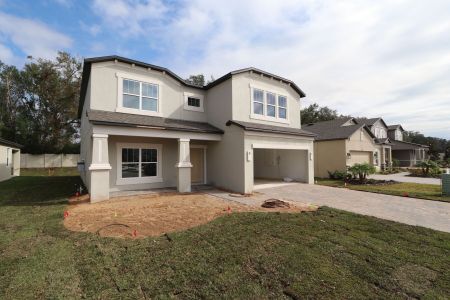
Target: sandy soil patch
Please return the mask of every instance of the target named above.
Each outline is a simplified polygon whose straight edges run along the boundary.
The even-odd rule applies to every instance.
[[[207,223],[220,216],[229,213],[254,211],[273,212],[298,212],[312,210],[312,208],[292,205],[288,208],[269,208],[255,207],[223,200],[219,198],[205,194],[167,194],[163,195],[147,195],[120,197],[108,201],[91,204],[81,204],[69,207],[68,214],[63,223],[69,230],[95,233],[101,236],[138,238],[148,236],[157,236],[167,233],[183,230]]]

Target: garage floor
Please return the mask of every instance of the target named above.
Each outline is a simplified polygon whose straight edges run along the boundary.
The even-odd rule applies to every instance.
[[[273,188],[291,185],[296,184],[296,182],[285,182],[281,180],[258,179],[257,179],[254,180],[254,185],[253,190],[257,190],[269,188]]]

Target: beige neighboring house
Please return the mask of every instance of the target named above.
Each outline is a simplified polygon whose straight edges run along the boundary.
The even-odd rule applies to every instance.
[[[16,143],[8,141],[4,139],[0,138],[0,181],[6,180],[14,176],[20,176],[20,155],[22,146]]]
[[[416,166],[420,162],[429,159],[429,146],[420,144],[403,141],[403,135],[405,131],[401,125],[397,124],[388,126],[388,133],[389,137],[392,141],[392,155],[394,159],[398,160],[400,167],[412,167]]]
[[[378,168],[381,168],[382,162],[386,158],[382,155],[386,146],[384,142],[380,143],[367,125],[360,123],[354,118],[342,118],[334,120],[315,123],[304,126],[305,130],[313,132],[317,135],[314,145],[315,170],[314,172],[317,177],[325,178],[329,176],[328,172],[341,171],[345,171],[348,167],[358,163],[368,163],[372,164]]]
[[[81,123],[81,175],[93,202],[108,199],[111,194],[122,191],[175,187],[180,192],[190,192],[193,184],[209,184],[240,193],[251,193],[257,179],[278,180],[288,177],[301,182],[310,183],[314,182],[313,147],[314,134],[301,129],[300,114],[300,98],[306,96],[294,82],[276,75],[254,68],[243,69],[231,72],[205,86],[198,86],[188,83],[168,69],[118,56],[109,56],[84,60],[79,112]]]

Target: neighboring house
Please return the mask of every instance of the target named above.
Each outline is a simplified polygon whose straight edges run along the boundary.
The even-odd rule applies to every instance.
[[[369,163],[379,168],[381,164],[380,155],[382,145],[376,143],[376,137],[368,127],[364,124],[358,123],[356,119],[350,117],[348,118],[342,118],[334,120],[315,123],[304,126],[306,130],[317,134],[314,146],[315,176],[324,178],[329,176],[328,172],[341,171],[345,171],[348,167],[358,163]]]
[[[392,144],[391,140],[388,135],[388,126],[381,117],[375,118],[357,118],[356,121],[360,124],[365,124],[369,128],[376,138],[375,141],[376,144],[379,145],[380,155],[380,161],[379,168],[384,169],[391,166],[392,162]]]
[[[0,137],[0,181],[6,180],[14,176],[20,176],[20,150],[22,146],[16,143],[5,140]]]
[[[404,131],[405,131],[401,125],[389,125],[388,128],[388,135],[391,140],[392,144],[392,155],[393,159],[398,160],[401,167],[412,167],[416,165],[416,164],[429,158],[428,152],[430,146],[413,143],[403,141],[403,135]]]
[[[313,144],[314,134],[301,129],[300,114],[300,98],[306,96],[293,81],[253,68],[249,68],[231,72],[203,87],[188,83],[168,69],[116,56],[86,59],[84,62],[79,111],[81,122],[81,176],[90,193],[92,202],[108,199],[111,193],[116,191],[176,187],[179,192],[191,192],[191,184],[210,184],[240,193],[252,193],[255,178],[278,179],[288,177],[301,182],[313,183],[314,174],[313,159]]]

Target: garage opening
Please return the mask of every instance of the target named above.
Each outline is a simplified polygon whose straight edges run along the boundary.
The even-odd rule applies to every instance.
[[[292,182],[308,182],[308,169],[307,150],[275,149],[254,149],[254,189],[259,189],[267,187],[274,187],[278,185],[292,184]]]

